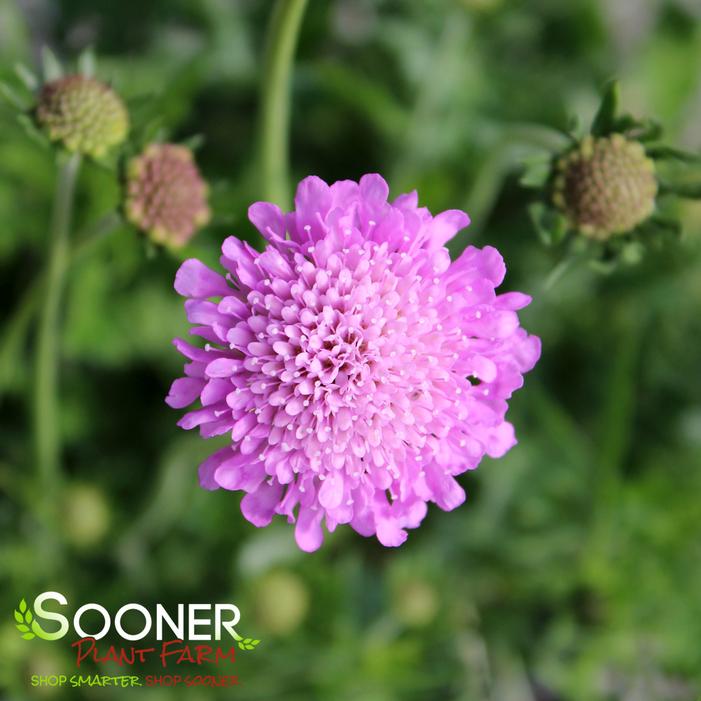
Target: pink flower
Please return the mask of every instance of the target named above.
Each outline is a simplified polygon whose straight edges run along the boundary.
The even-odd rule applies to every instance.
[[[466,495],[454,477],[477,466],[484,455],[500,457],[515,444],[513,425],[504,420],[509,396],[522,385],[522,374],[532,368],[540,355],[540,341],[520,328],[516,311],[531,302],[528,296],[516,292],[495,294],[506,270],[496,249],[468,247],[452,264],[444,244],[470,222],[464,211],[450,210],[434,216],[418,205],[415,191],[388,203],[388,185],[379,175],[366,175],[358,182],[340,181],[330,186],[317,177],[308,177],[298,186],[294,212],[285,214],[274,204],[259,202],[249,208],[249,218],[269,243],[262,254],[232,236],[223,242],[221,263],[228,272],[224,277],[193,258],[184,262],[176,276],[175,290],[183,296],[192,333],[206,340],[202,349],[176,338],[175,345],[186,358],[185,377],[174,381],[166,402],[177,409],[199,400],[199,407],[178,422],[185,430],[199,427],[202,437],[231,434],[231,444],[213,454],[199,467],[202,487],[244,491],[242,514],[257,527],[267,526],[277,513],[294,523],[298,547],[311,552],[323,543],[322,522],[330,532],[343,523],[365,536],[375,535],[386,546],[399,546],[426,515],[428,501],[447,511],[461,505]]]

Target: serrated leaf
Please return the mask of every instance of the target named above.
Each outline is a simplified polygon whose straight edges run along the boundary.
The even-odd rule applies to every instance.
[[[43,46],[41,53],[41,61],[44,81],[48,82],[59,79],[63,76],[63,69],[59,61],[54,53],[48,46]]]
[[[96,60],[95,53],[92,47],[88,47],[82,51],[78,59],[78,69],[81,74],[88,77],[93,77],[96,72]]]
[[[34,638],[35,636],[35,634],[30,632],[22,635],[22,638],[28,640],[30,640]]]
[[[39,80],[34,72],[21,62],[17,62],[14,66],[15,73],[29,91],[35,92],[39,87]]]
[[[22,615],[19,611],[15,610],[14,612],[14,616],[15,620],[19,623],[21,623],[25,620],[24,619]]]
[[[27,609],[26,599],[25,601],[24,597],[20,602],[19,607],[20,612],[24,613]]]
[[[620,94],[620,89],[618,81],[612,80],[606,86],[600,106],[592,123],[591,130],[592,135],[597,136],[605,136],[611,133],[614,129]]]
[[[22,623],[16,625],[17,629],[21,632],[27,632],[30,630],[29,626],[26,625]]]

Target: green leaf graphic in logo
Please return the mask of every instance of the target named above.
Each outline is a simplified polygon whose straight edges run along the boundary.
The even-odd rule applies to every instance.
[[[30,629],[30,625],[33,621],[33,615],[31,611],[28,607],[24,598],[19,602],[19,610],[14,610],[14,616],[16,623],[16,627],[21,633],[23,638],[28,640],[33,639],[37,634]]]
[[[28,606],[24,598],[20,601],[18,609],[14,610],[15,626],[22,635],[23,639],[30,640],[36,637],[47,640],[51,640],[56,639],[56,635],[48,634],[40,627],[31,610]]]
[[[234,634],[234,638],[238,641],[238,647],[242,650],[254,650],[261,641],[258,639],[248,638],[250,637],[244,638],[238,634]]]

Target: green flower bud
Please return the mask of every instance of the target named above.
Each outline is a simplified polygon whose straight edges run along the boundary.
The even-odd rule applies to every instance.
[[[52,141],[60,141],[67,150],[95,157],[99,157],[124,140],[128,131],[128,113],[121,99],[109,86],[92,78],[80,75],[72,75],[45,84],[40,94],[36,114],[37,121],[47,132]]]
[[[585,236],[597,240],[605,240],[614,235],[628,232],[649,217],[654,210],[657,187],[654,162],[646,156],[643,146],[638,142],[629,140],[619,134],[601,138],[587,137],[574,149],[559,159],[554,181],[553,202],[566,216],[571,226]]]
[[[210,213],[207,203],[207,186],[200,174],[190,150],[183,146],[171,144],[152,144],[140,155],[129,162],[127,169],[127,195],[125,207],[127,217],[137,227],[148,234],[156,243],[179,247],[184,245],[194,234],[196,230],[208,222]]]

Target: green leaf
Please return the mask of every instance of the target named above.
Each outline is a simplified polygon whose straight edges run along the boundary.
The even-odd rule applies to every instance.
[[[607,83],[599,109],[592,123],[591,132],[593,136],[604,136],[609,134],[614,130],[616,114],[620,96],[620,89],[618,81],[614,80]]]
[[[519,181],[521,186],[528,188],[540,189],[546,184],[551,172],[551,158],[549,154],[539,154],[524,161],[524,169]]]
[[[29,633],[25,633],[22,637],[23,639],[30,640],[34,638],[35,636],[35,634],[30,632]]]
[[[35,73],[22,63],[19,62],[14,65],[15,72],[27,89],[33,92],[39,89],[39,80]]]
[[[48,46],[43,46],[41,53],[41,59],[44,81],[48,82],[59,79],[63,76],[63,68],[52,50]]]
[[[15,620],[19,623],[21,623],[25,620],[24,619],[22,615],[19,611],[15,610],[14,612],[14,616]]]
[[[10,85],[4,82],[0,82],[0,95],[14,108],[21,111],[26,111],[29,106],[28,100],[24,98]]]
[[[238,645],[240,649],[244,650],[246,649],[244,644],[243,642],[239,642]]]
[[[676,160],[688,163],[697,163],[701,162],[701,154],[691,153],[670,147],[664,146],[647,147],[646,151],[647,155],[652,158],[658,160]]]
[[[92,47],[88,47],[81,53],[78,59],[78,69],[80,74],[89,77],[93,77],[96,72],[96,59],[94,51]]]
[[[30,630],[28,626],[24,624],[17,624],[17,629],[21,632],[27,632]]]
[[[24,598],[20,601],[19,608],[20,612],[24,613],[27,609],[27,605],[25,600]]]
[[[27,610],[27,611],[25,615],[25,620],[27,623],[31,623],[33,619],[33,615],[31,610]]]
[[[254,646],[259,644],[261,641],[259,639],[255,639],[251,641]]]
[[[26,114],[17,115],[17,120],[27,136],[34,142],[44,148],[49,148],[51,143],[47,135],[42,130],[37,127],[31,117]]]
[[[569,227],[566,218],[559,212],[541,202],[535,202],[528,209],[529,215],[539,237],[546,246],[556,245],[562,241],[566,235]]]
[[[568,118],[566,130],[566,134],[571,138],[574,143],[579,142],[585,135],[586,130],[583,126],[582,121],[579,115],[573,115]]]
[[[243,641],[244,644],[247,645],[251,643],[251,638],[245,638]]]
[[[643,142],[654,141],[660,138],[663,132],[662,126],[654,120],[650,119],[639,120],[630,115],[623,115],[616,120],[614,131],[624,133],[629,138]]]

